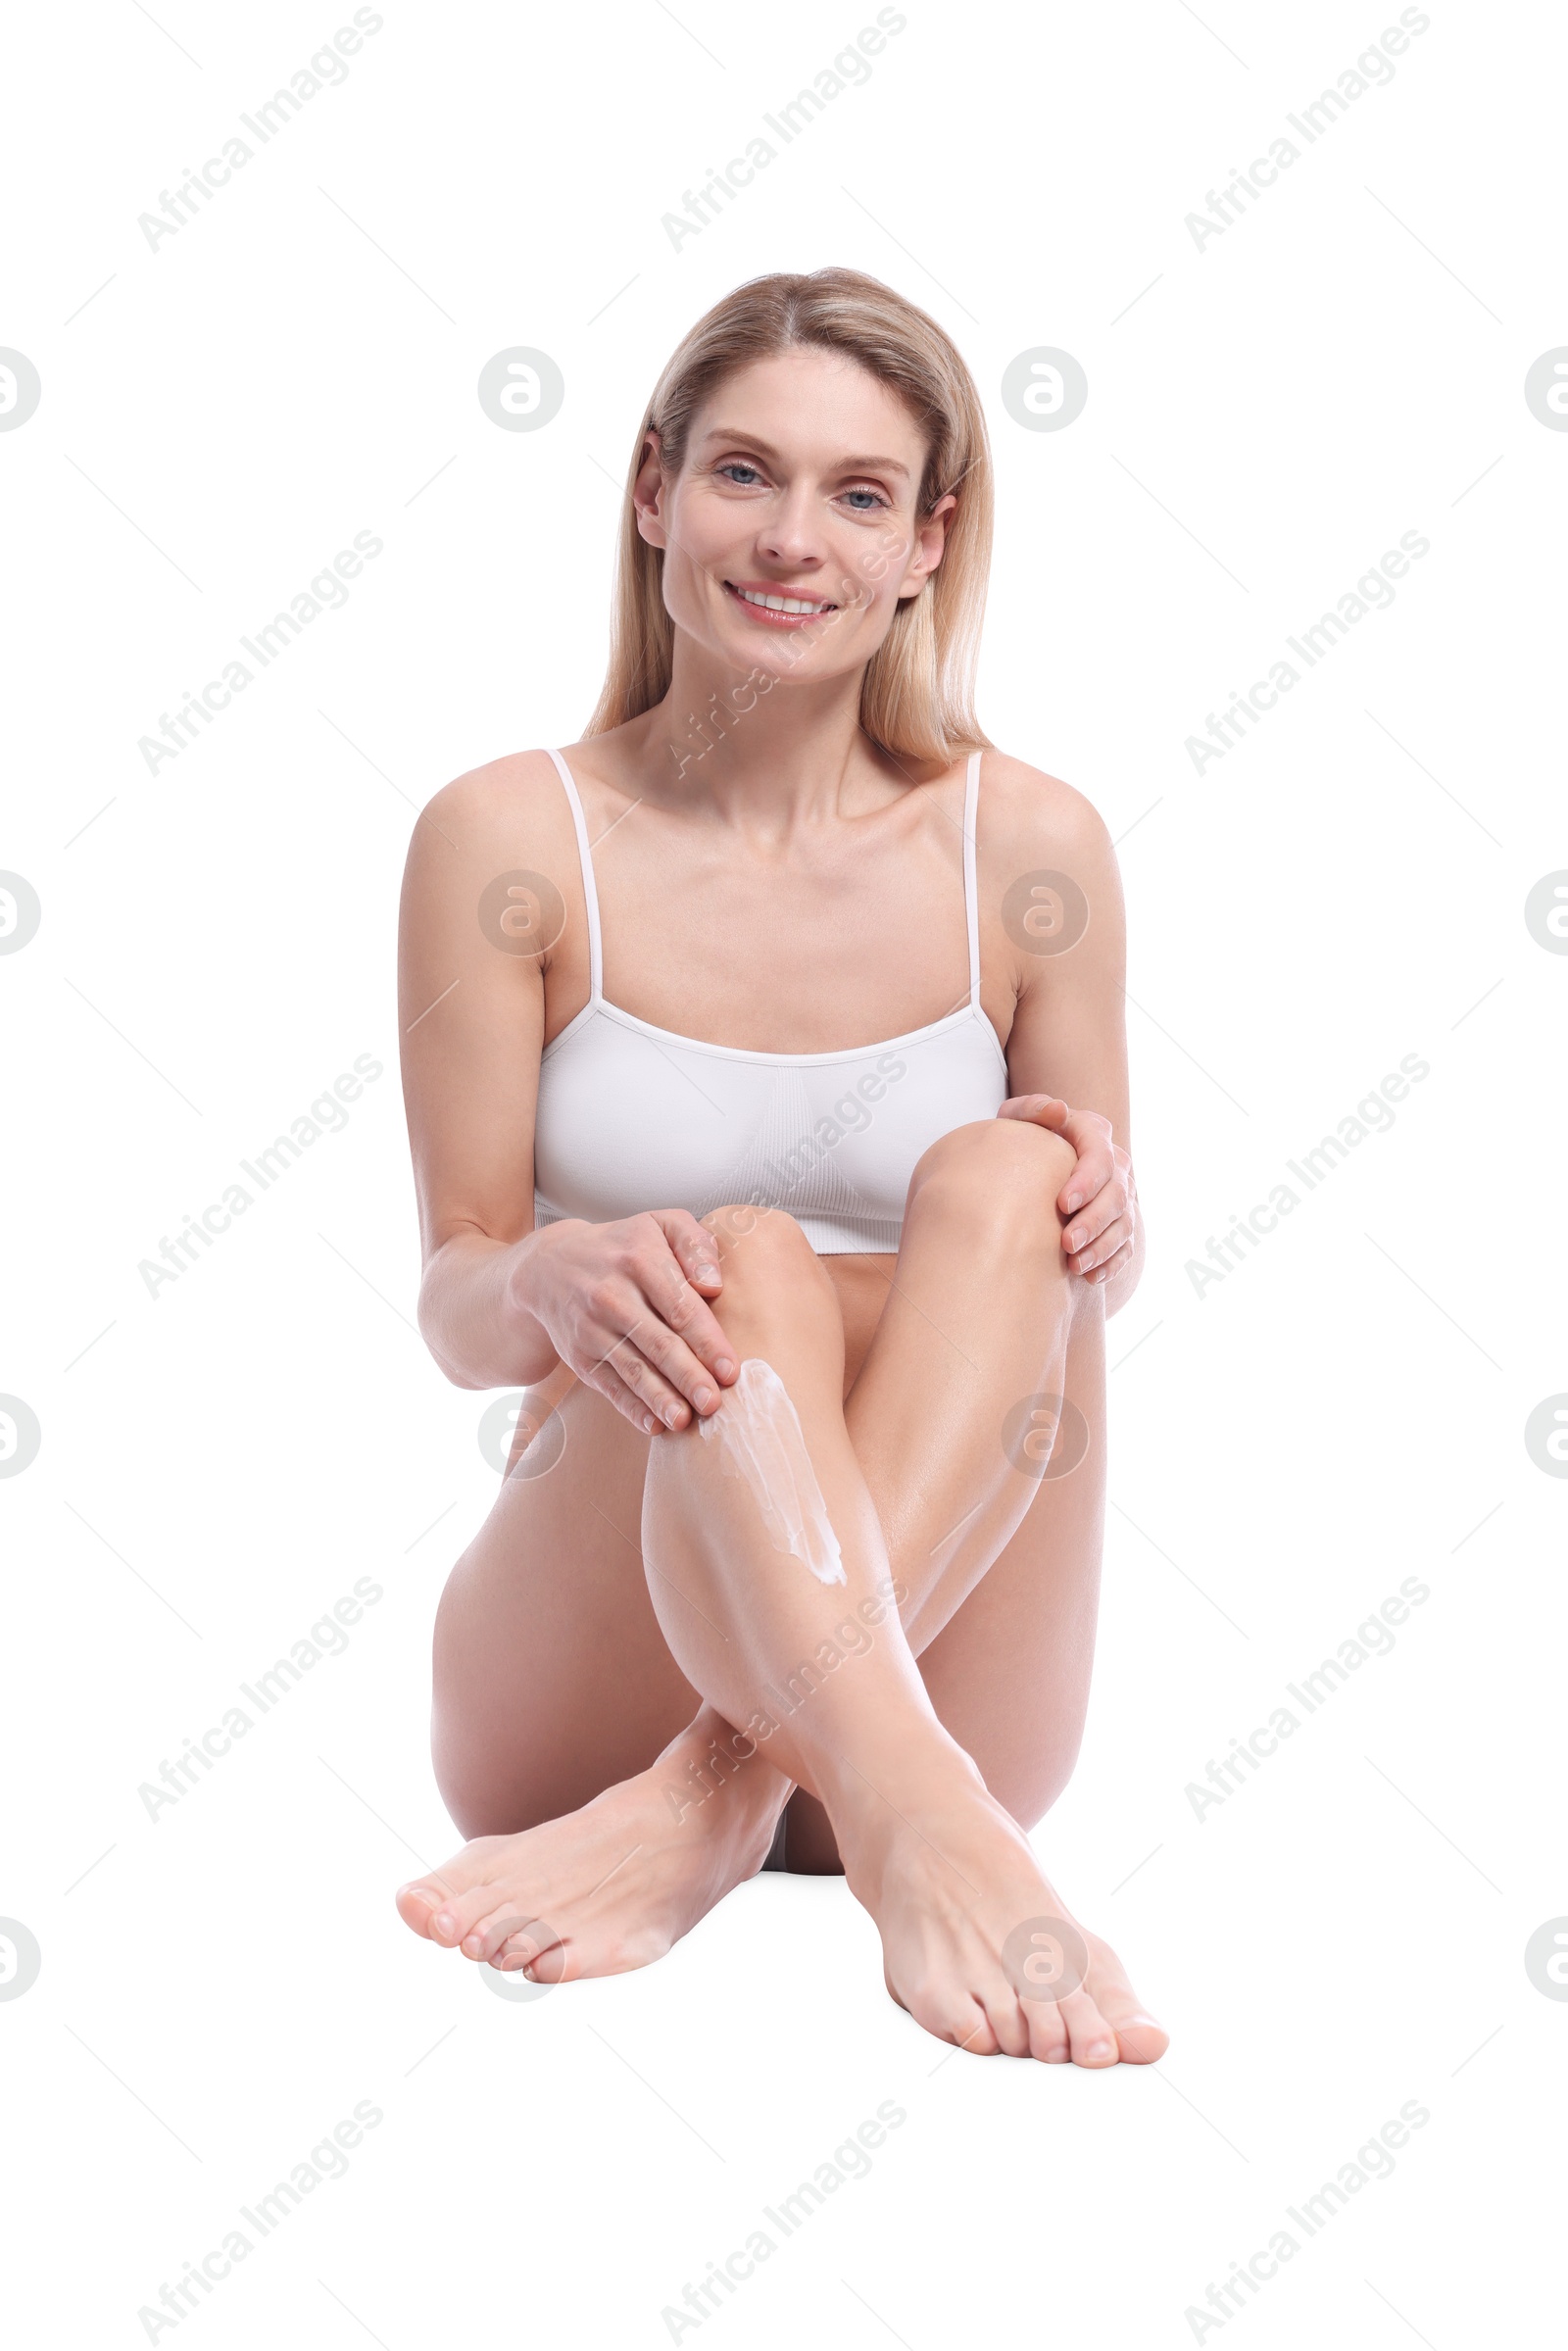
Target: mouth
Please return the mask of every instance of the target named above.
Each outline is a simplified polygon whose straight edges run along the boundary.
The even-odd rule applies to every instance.
[[[765,626],[799,629],[840,608],[830,600],[806,598],[755,583],[739,584],[725,579],[722,584],[726,595],[745,609],[751,618]]]

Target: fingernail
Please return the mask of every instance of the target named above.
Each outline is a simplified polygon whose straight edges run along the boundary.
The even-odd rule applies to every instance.
[[[705,1386],[699,1388],[694,1394],[692,1400],[695,1407],[700,1411],[706,1411],[714,1400],[713,1391]]]
[[[1069,1247],[1075,1252],[1083,1249],[1087,1242],[1088,1237],[1086,1232],[1081,1229],[1069,1235]]]
[[[716,1376],[722,1380],[726,1380],[734,1376],[736,1369],[734,1361],[726,1356],[716,1358],[713,1367]]]
[[[681,1414],[681,1407],[678,1403],[672,1402],[664,1408],[663,1415],[665,1423],[668,1427],[673,1428],[679,1425]]]
[[[706,1261],[698,1265],[697,1272],[697,1280],[712,1282],[718,1280],[718,1270],[716,1266]]]

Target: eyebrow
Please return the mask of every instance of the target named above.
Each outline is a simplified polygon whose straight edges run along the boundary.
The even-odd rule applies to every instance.
[[[750,447],[771,459],[776,459],[782,454],[762,439],[735,428],[721,426],[713,428],[704,436],[704,444],[731,442]],[[909,478],[909,469],[898,461],[888,457],[852,457],[842,462],[839,470],[890,472]]]

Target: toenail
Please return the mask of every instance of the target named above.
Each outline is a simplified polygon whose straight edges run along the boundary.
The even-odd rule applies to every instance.
[[[1109,2053],[1111,2045],[1107,2039],[1102,2038],[1096,2038],[1087,2044],[1086,2054],[1095,2057],[1104,2056]]]
[[[451,1934],[455,1929],[455,1916],[449,1911],[443,1910],[436,1914],[432,1924],[446,1934]]]

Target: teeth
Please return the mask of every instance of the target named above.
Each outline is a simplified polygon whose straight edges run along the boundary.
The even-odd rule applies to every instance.
[[[745,601],[768,610],[788,613],[815,613],[831,608],[825,604],[784,597],[768,596],[737,588],[734,592]]]

